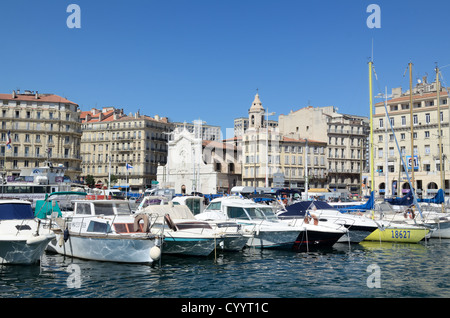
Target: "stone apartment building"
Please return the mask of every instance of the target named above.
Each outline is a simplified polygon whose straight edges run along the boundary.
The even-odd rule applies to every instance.
[[[292,111],[287,115],[279,115],[279,129],[281,134],[293,138],[297,138],[312,139],[324,143],[325,153],[325,170],[324,175],[326,187],[332,190],[359,194],[362,189],[362,178],[364,171],[368,169],[367,162],[368,151],[367,144],[367,138],[369,134],[369,120],[365,117],[339,113],[337,108],[333,106],[321,107],[317,107],[307,106],[296,111]]]
[[[81,115],[83,135],[81,141],[81,149],[83,177],[91,174],[95,179],[97,186],[107,186],[110,173],[118,179],[111,187],[127,188],[131,191],[140,192],[151,186],[152,181],[156,181],[157,168],[159,164],[165,164],[167,160],[167,147],[168,135],[172,130],[172,125],[166,117],[142,115],[138,112],[128,115],[124,114],[123,110],[112,107],[105,107],[100,110],[94,108],[89,111],[83,111]]]
[[[81,174],[81,167],[80,144],[82,134],[79,108],[77,104],[63,97],[53,94],[44,94],[27,90],[22,93],[18,90],[8,94],[0,94],[1,127],[0,132],[0,166],[7,175],[19,176],[21,168],[36,167],[43,165],[47,159],[54,165],[63,165],[67,168],[66,174],[72,181],[78,180]],[[9,131],[11,149],[7,146],[8,138]]]
[[[395,195],[403,196],[410,188],[405,171],[401,159],[402,156],[417,193],[425,197],[433,195],[440,188],[445,189],[446,195],[449,194],[450,167],[448,163],[450,151],[449,98],[447,89],[439,86],[439,91],[436,81],[429,84],[425,76],[412,90],[412,97],[413,107],[411,113],[410,104],[410,94],[409,89],[403,93],[401,87],[392,89],[392,96],[387,102],[387,107],[390,123],[386,115],[384,101],[375,104],[375,113],[373,117],[374,143],[374,187],[377,194],[390,196]],[[441,135],[443,169],[441,174],[440,154],[439,153],[439,135]],[[413,154],[415,158],[414,171],[411,171],[410,159]],[[394,133],[398,142],[399,150],[395,141]],[[366,176],[370,181],[370,173]],[[394,132],[391,130],[391,123]],[[439,134],[439,125],[441,130]]]
[[[248,113],[248,128],[239,139],[242,150],[242,182],[244,186],[263,187],[287,187],[297,188],[304,191],[306,178],[308,176],[309,187],[315,187],[322,188],[326,186],[326,141],[319,141],[313,138],[306,139],[302,136],[285,134],[279,129],[279,125],[269,124],[259,96],[257,93]]]

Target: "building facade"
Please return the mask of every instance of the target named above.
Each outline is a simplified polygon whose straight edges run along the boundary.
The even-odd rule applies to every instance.
[[[330,190],[343,191],[347,191],[354,194],[360,194],[362,190],[362,181],[363,174],[368,168],[367,153],[368,155],[367,138],[369,134],[369,122],[366,117],[344,114],[339,113],[337,108],[333,106],[321,107],[315,107],[309,106],[279,117],[279,130],[282,135],[298,139],[301,137],[305,139],[318,141],[325,144],[325,183]]]
[[[242,175],[242,182],[244,186],[263,187],[288,187],[297,188],[303,192],[306,182],[312,187],[324,188],[326,184],[326,142],[312,139],[300,138],[299,134],[291,135],[284,134],[277,126],[268,124],[266,113],[257,93],[248,113],[248,120],[249,126],[240,140],[242,149],[243,168]]]
[[[157,116],[151,117],[138,113],[125,115],[122,109],[116,109],[112,107],[106,107],[100,110],[94,108],[81,114],[83,134],[81,141],[81,148],[83,176],[92,175],[97,185],[102,187],[107,186],[112,174],[115,182],[111,182],[111,187],[127,188],[131,191],[140,192],[152,186],[152,181],[156,181],[157,168],[159,164],[165,164],[167,160],[167,147],[168,135],[173,129],[167,118]]]
[[[168,163],[158,167],[158,177],[159,187],[175,189],[176,193],[187,194],[194,192],[200,192],[205,194],[228,193],[233,186],[241,185],[240,149],[231,143],[227,143],[220,141],[203,140],[183,127],[175,130],[168,144]]]
[[[175,129],[176,128],[185,129],[194,134],[195,138],[199,138],[203,140],[215,140],[217,141],[222,140],[222,135],[220,126],[207,125],[205,121],[199,120],[194,120],[193,123],[189,123],[183,122],[185,123],[177,122],[173,123]]]
[[[80,140],[82,135],[79,107],[76,103],[57,95],[26,91],[22,93],[14,90],[11,94],[0,94],[1,125],[0,134],[1,143],[0,150],[0,165],[7,175],[19,176],[21,168],[38,167],[48,160],[54,165],[64,165],[67,169],[65,175],[73,181],[78,180],[81,174]]]
[[[411,189],[407,179],[406,168],[418,195],[426,197],[432,195],[440,188],[445,189],[446,195],[449,194],[450,165],[448,163],[450,151],[449,98],[447,89],[439,87],[436,82],[428,83],[426,77],[420,83],[413,87],[412,94],[413,107],[411,112],[410,104],[411,98],[409,90],[403,93],[401,88],[393,88],[392,93],[392,98],[386,102],[389,118],[386,115],[384,102],[376,103],[373,124],[374,135],[373,139],[374,161],[374,189],[377,194],[391,196],[395,195],[402,196]],[[410,158],[414,157],[414,170],[411,170]],[[440,158],[442,158],[443,166],[441,175],[441,169]],[[401,157],[408,167],[404,168]],[[438,144],[442,145],[440,154]],[[371,176],[368,174],[369,181]]]

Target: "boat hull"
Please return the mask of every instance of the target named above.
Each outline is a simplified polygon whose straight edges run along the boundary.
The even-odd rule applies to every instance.
[[[301,233],[298,237],[294,245],[294,251],[307,251],[312,249],[326,247],[330,247],[334,245],[345,233],[344,232],[326,231],[320,231],[312,229],[313,230],[308,230]]]
[[[50,234],[44,235],[34,236],[30,235],[28,238],[24,238],[20,239],[14,238],[9,239],[5,237],[0,240],[0,264],[11,264],[28,265],[35,264],[39,263],[40,259],[49,243],[55,236]]]
[[[434,228],[435,226],[435,230],[431,232],[431,233],[430,237],[433,238],[446,239],[450,239],[450,222],[440,222],[440,223],[433,224]]]
[[[365,238],[365,240],[370,241],[396,242],[411,243],[417,243],[424,239],[430,231],[428,229],[424,228],[403,227],[389,227],[382,229],[378,228]]]
[[[234,236],[230,235],[227,235],[223,237],[223,243],[219,244],[220,248],[224,251],[239,251],[243,250],[246,246],[249,239],[249,237],[244,235],[238,235]],[[250,238],[252,237],[251,235]]]
[[[353,226],[347,229],[350,230],[338,240],[338,243],[359,243],[361,242],[373,232],[378,228],[376,227],[363,227]]]
[[[47,250],[64,255],[83,259],[100,261],[126,263],[152,263],[151,252],[152,247],[156,246],[156,240],[153,236],[147,239],[139,238],[128,238],[117,235],[117,237],[110,235],[103,237],[98,236],[96,237],[80,235],[70,233],[68,239],[65,241],[62,233],[57,235],[56,239],[52,240],[49,244]]]
[[[253,237],[249,238],[247,242],[247,247],[255,248],[270,249],[292,249],[301,230],[294,230],[290,231],[284,230],[279,231],[273,230],[274,231],[266,230],[260,230],[255,233]]]
[[[179,237],[171,235],[165,235],[164,242],[162,248],[162,253],[165,254],[179,255],[192,256],[207,256],[211,254],[217,247],[221,240],[217,239],[213,237],[209,238],[189,237]]]

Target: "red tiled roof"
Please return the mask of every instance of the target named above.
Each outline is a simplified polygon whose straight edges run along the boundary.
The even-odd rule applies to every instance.
[[[51,94],[38,94],[38,98],[37,100],[35,94],[16,94],[16,98],[13,98],[12,94],[0,94],[0,100],[9,100],[30,101],[42,102],[59,103],[69,103],[77,105],[79,105],[63,97],[57,95]]]
[[[102,116],[102,122],[105,121],[110,121],[114,120],[114,117],[112,116],[114,112],[114,110],[110,110],[110,111],[103,112],[101,111],[95,114],[92,113],[92,111],[82,111],[80,115],[80,119],[81,119],[83,123],[88,123],[99,122],[100,120],[100,116]],[[89,121],[86,121],[86,119],[89,114],[91,118],[90,117]]]
[[[108,111],[104,111],[93,108],[89,111],[81,111],[80,117],[83,123],[89,123],[100,122],[100,113],[102,117],[101,122],[120,121],[135,120],[133,119],[139,120],[143,119],[150,120],[158,122],[168,123],[167,117],[162,117],[158,120],[149,116],[143,115],[139,115],[137,118],[133,116],[129,116],[124,114],[119,113],[116,120],[113,115],[116,110],[112,109]],[[89,121],[85,121],[88,115],[91,117]],[[93,114],[93,110],[97,111]]]
[[[412,94],[413,100],[426,99],[432,97],[436,97],[437,95],[438,94],[435,92],[424,94]],[[403,96],[402,96],[388,100],[388,104],[397,102],[408,101],[409,103],[410,99],[410,95],[408,94]],[[447,92],[445,90],[440,92],[440,97],[442,97],[447,96]],[[384,102],[379,102],[374,105],[384,105]]]

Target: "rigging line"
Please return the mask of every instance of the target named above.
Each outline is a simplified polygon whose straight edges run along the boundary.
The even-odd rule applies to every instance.
[[[392,131],[399,155],[407,177],[410,188],[410,191],[413,191],[413,200],[414,204],[418,210],[423,220],[423,217],[421,209],[417,201],[414,188],[413,188],[410,177],[408,171],[408,169],[404,161],[403,156],[401,153],[398,143],[392,124],[390,120],[390,117],[387,110],[387,103],[384,103],[385,110],[391,130]],[[412,161],[415,158],[411,158]]]

